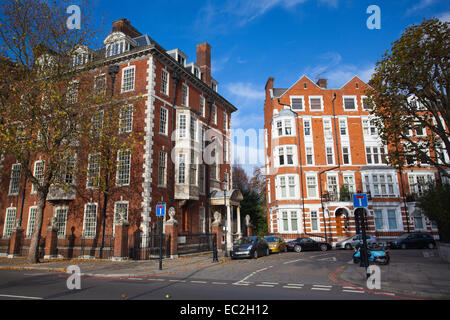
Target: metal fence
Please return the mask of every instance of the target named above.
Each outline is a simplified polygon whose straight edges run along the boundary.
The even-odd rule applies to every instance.
[[[213,242],[217,234],[202,234],[184,234],[178,236],[178,254],[180,255],[194,253],[204,252],[213,250]]]
[[[141,235],[129,239],[131,243],[131,247],[129,249],[129,255],[131,259],[138,260],[148,260],[154,258],[159,258],[160,252],[160,238],[159,234]],[[170,243],[171,239],[170,235],[162,234],[162,253],[163,257],[170,257]]]

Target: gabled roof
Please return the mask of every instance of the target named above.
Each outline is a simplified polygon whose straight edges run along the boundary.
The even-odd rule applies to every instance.
[[[280,96],[276,96],[275,94],[275,90],[284,90],[282,89],[273,89],[274,91],[274,97],[279,98],[281,97],[292,88],[299,82],[302,80],[306,79],[305,78],[312,83],[318,88],[322,90],[324,90],[324,88],[322,88],[319,86],[307,76],[306,75],[302,75],[296,82],[287,89],[283,89],[285,90]]]

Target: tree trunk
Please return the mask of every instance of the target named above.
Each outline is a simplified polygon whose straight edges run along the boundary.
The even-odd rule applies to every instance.
[[[47,193],[43,193],[38,190],[37,199],[37,205],[38,209],[36,215],[34,228],[32,236],[27,259],[29,263],[39,263],[39,242],[42,228],[43,216],[46,203]]]

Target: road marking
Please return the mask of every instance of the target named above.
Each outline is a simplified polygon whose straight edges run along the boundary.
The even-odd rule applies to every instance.
[[[260,272],[267,270],[273,267],[274,266],[268,266],[270,267],[263,268],[254,272],[251,273],[251,274],[239,281],[237,282],[243,282],[257,273]]]
[[[274,285],[259,284],[255,285],[258,287],[272,287],[273,289]]]
[[[141,278],[127,278],[130,280],[136,280],[140,281],[141,280],[145,280]]]
[[[316,290],[329,291],[332,289],[328,288],[322,288],[314,287],[310,289],[312,290]]]
[[[165,279],[158,279],[150,278],[147,280],[154,281],[165,281]]]
[[[300,261],[303,259],[295,259],[297,260],[293,260],[282,263],[284,264],[288,264]]]
[[[222,282],[212,282],[212,284],[222,285],[226,285],[228,283]]]
[[[313,287],[317,287],[328,288],[332,288],[332,286],[326,285],[313,285]]]
[[[303,284],[287,284],[287,286],[303,286]]]
[[[318,261],[331,261],[335,262],[338,260],[334,257],[328,257],[326,258],[318,259]]]
[[[272,285],[277,285],[280,283],[268,282],[262,282],[263,284]]]
[[[186,280],[182,280],[175,279],[171,280],[168,281],[172,282],[186,282]]]
[[[189,281],[192,283],[208,283],[205,281]]]
[[[232,284],[233,285],[248,286],[249,284],[250,283],[241,282],[237,282]]]
[[[302,289],[304,287],[300,286],[283,286],[283,288],[299,289]]]
[[[343,292],[359,293],[364,293],[364,291],[360,290],[345,290],[344,288]]]
[[[14,295],[10,295],[0,294],[0,297],[14,298],[25,299],[39,300],[43,300],[43,298],[39,297],[22,296]]]

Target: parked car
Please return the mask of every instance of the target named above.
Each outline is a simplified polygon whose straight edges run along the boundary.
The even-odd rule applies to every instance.
[[[323,241],[316,241],[308,237],[304,237],[306,238],[298,238],[295,240],[290,241],[285,244],[287,244],[287,248],[289,251],[293,251],[297,252],[306,251],[319,250],[324,251],[331,250],[331,245]]]
[[[278,252],[276,253],[282,252],[286,252],[287,250],[286,242],[285,242],[283,238],[275,236],[268,236],[264,237],[267,242],[268,242],[270,253],[273,253]]]
[[[436,243],[434,239],[431,235],[424,233],[405,233],[398,238],[394,241],[389,242],[390,248],[399,248],[403,249],[412,248],[425,248],[432,249],[436,247]]]
[[[352,249],[363,244],[363,239],[361,234],[359,234],[336,243],[335,246],[336,249]],[[366,235],[366,239],[368,247],[369,246],[375,246],[377,243],[377,239],[374,237],[370,235]]]
[[[267,242],[264,238],[257,236],[250,236],[248,237],[243,237],[235,241],[231,250],[230,251],[230,255],[232,259],[243,257],[252,258],[257,258],[263,256],[268,256],[270,253],[269,246]]]

